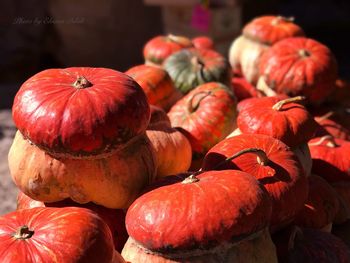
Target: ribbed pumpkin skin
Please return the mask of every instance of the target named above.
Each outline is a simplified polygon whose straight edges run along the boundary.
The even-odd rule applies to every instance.
[[[156,162],[152,146],[148,138],[144,134],[129,142],[125,147],[108,156],[103,156],[96,158],[79,159],[65,158],[64,157],[56,158],[30,143],[24,139],[19,131],[16,135],[8,157],[10,172],[15,183],[20,190],[33,199],[46,202],[54,202],[69,198],[76,202],[81,203],[93,202],[109,208],[127,208],[133,201],[144,187],[154,180],[156,169]]]
[[[324,179],[316,175],[312,175],[308,177],[309,188],[309,192],[308,199],[305,203],[303,208],[298,214],[295,221],[295,224],[302,227],[321,229],[326,226],[333,222],[339,209],[339,200],[335,191]]]
[[[350,142],[343,140],[334,138],[334,141],[336,145],[335,146],[327,139],[323,141],[320,145],[313,145],[321,141],[321,137],[312,139],[309,143],[309,146],[313,162],[312,172],[322,177],[330,183],[335,183],[341,181],[350,181]]]
[[[337,63],[331,51],[324,45],[312,39],[300,37],[285,39],[277,43],[262,56],[260,61],[259,68],[260,75],[266,85],[278,94],[285,94],[291,96],[301,95],[306,96],[310,104],[317,105],[323,102],[333,91],[335,87],[334,84],[337,78]],[[264,90],[264,87],[261,87],[258,82],[258,89]]]
[[[173,253],[200,248],[211,248],[223,242],[231,242],[240,237],[251,234],[263,229],[268,225],[271,209],[271,201],[265,189],[250,175],[241,171],[228,170],[224,171],[212,171],[201,173],[195,177],[200,180],[186,183],[186,179],[182,182],[164,186],[148,192],[137,199],[128,210],[126,218],[126,225],[129,235],[140,244],[151,251],[165,253]]]
[[[187,171],[190,166],[192,158],[192,150],[191,145],[187,138],[181,132],[176,129],[171,127],[170,121],[166,113],[158,107],[151,106],[151,119],[148,127],[146,133],[155,151],[155,154],[157,158],[157,177],[161,177],[181,173]]]
[[[302,207],[307,199],[308,193],[308,185],[307,178],[301,165],[297,158],[287,145],[278,140],[268,136],[255,134],[254,135],[246,134],[242,134],[222,141],[209,150],[204,159],[202,168],[205,170],[214,170],[237,169],[251,174],[264,185],[272,199],[272,215],[270,224],[273,230],[277,229],[291,222]],[[265,165],[259,163],[255,154],[251,153],[246,153],[234,159],[219,166],[218,165],[233,155],[240,151],[249,148],[255,148],[263,150],[266,154],[268,161]]]
[[[231,76],[231,69],[227,60],[220,54],[215,51],[207,49],[198,49],[190,48],[179,51],[168,57],[163,66],[164,68],[169,74],[178,90],[187,95],[187,93],[199,85],[210,82],[219,82],[230,86]]]
[[[19,210],[0,217],[0,261],[3,263],[12,263],[16,262],[31,263],[63,262],[68,263],[74,263],[78,262],[85,263],[111,263],[113,258],[114,250],[112,237],[108,226],[93,212],[87,209],[73,207],[61,208],[41,208],[36,208]],[[29,230],[35,231],[33,235],[26,239],[19,239],[13,236],[21,226],[28,226]]]
[[[37,207],[52,207],[63,208],[72,206],[86,208],[91,210],[98,214],[104,221],[108,226],[112,234],[113,239],[115,248],[120,253],[128,237],[125,226],[125,212],[120,209],[110,209],[90,203],[84,204],[79,204],[72,201],[68,199],[58,202],[50,203],[46,203],[34,200],[29,197],[20,191],[17,197],[17,210],[24,209],[29,209]]]
[[[282,106],[280,110],[273,109],[274,105],[286,98],[283,96],[273,96],[275,97],[251,98],[246,100],[240,104],[240,108],[237,120],[237,125],[242,133],[255,134],[265,134],[280,140],[291,147],[296,147],[303,143],[305,143],[313,137],[317,128],[317,124],[314,120],[312,116],[305,107],[297,103],[289,103]]]
[[[169,35],[165,36],[157,36],[148,41],[145,45],[143,50],[143,54],[146,64],[150,64],[161,65],[167,57],[176,52],[184,48],[192,47],[192,43],[191,40],[182,36]]]
[[[160,107],[166,111],[168,111],[173,104],[183,96],[175,87],[170,77],[166,71],[159,67],[150,66],[146,65],[140,65],[131,68],[127,71],[125,73],[134,79],[141,87],[144,91],[147,97],[150,104]]]
[[[186,131],[186,135],[190,142],[194,153],[204,154],[214,145],[223,139],[234,129],[236,120],[236,100],[231,90],[223,84],[214,82],[201,85],[196,88],[175,104],[170,110],[168,114],[172,127],[179,127]]]
[[[285,38],[290,37],[303,36],[304,34],[303,30],[289,19],[279,16],[263,16],[255,19],[248,23],[243,29],[242,35],[236,39],[232,44],[229,53],[229,60],[233,70],[242,72],[243,75],[249,83],[256,84],[259,77],[259,65],[260,59],[263,53],[270,48],[271,45]]]
[[[50,152],[68,154],[77,156],[98,154],[117,147],[145,131],[149,121],[150,111],[146,96],[138,84],[125,74],[107,68],[86,68],[49,69],[38,73],[26,81],[17,92],[12,109],[14,122],[23,135],[36,145]]]
[[[263,16],[254,19],[243,28],[243,35],[248,38],[264,44],[271,45],[275,44],[277,42],[289,37],[303,36],[304,34],[303,30],[297,25],[291,19],[280,16]]]

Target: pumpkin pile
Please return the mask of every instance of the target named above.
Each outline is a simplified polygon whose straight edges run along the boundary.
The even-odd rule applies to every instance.
[[[143,52],[145,64],[132,67],[124,73],[112,69],[80,67],[43,70],[24,82],[16,95],[13,106],[13,118],[18,130],[8,156],[11,177],[20,190],[16,211],[0,217],[0,261],[32,263],[57,262],[141,263],[204,262],[209,263],[350,262],[350,180],[349,103],[350,85],[338,76],[336,61],[329,48],[315,40],[306,37],[304,31],[290,18],[278,16],[265,16],[253,20],[244,27],[242,35],[234,40],[227,59],[215,50],[215,43],[205,35],[194,38],[171,35],[154,37],[145,44]],[[10,244],[17,252],[11,252]]]

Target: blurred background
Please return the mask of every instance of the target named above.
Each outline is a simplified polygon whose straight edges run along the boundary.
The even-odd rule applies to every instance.
[[[348,35],[350,31],[350,0],[344,0],[187,0],[65,0],[0,0],[0,140],[0,215],[14,208],[15,192],[8,171],[6,157],[15,129],[11,120],[11,108],[14,96],[21,84],[29,77],[45,68],[79,66],[106,67],[124,71],[134,65],[143,63],[142,52],[143,44],[156,35],[170,33],[190,36],[207,35],[213,38],[219,51],[226,55],[229,45],[241,32],[242,26],[256,16],[268,14],[276,14],[295,17],[295,22],[303,28],[307,36],[327,45],[333,52],[338,60],[340,76],[350,80],[350,53]],[[205,14],[199,9],[204,6],[207,8]]]

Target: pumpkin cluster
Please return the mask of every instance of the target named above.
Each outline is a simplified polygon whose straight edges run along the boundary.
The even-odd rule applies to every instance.
[[[19,190],[17,210],[0,217],[0,261],[32,263],[56,262],[145,263],[203,262],[207,263],[350,262],[350,231],[350,141],[349,103],[350,85],[338,77],[336,61],[329,48],[315,40],[306,37],[304,31],[290,18],[279,16],[265,16],[254,19],[244,27],[242,35],[233,41],[228,58],[215,50],[215,44],[209,37],[201,36],[192,39],[177,35],[156,36],[145,44],[143,52],[145,63],[131,68],[124,73],[112,69],[84,67],[44,70],[31,77],[20,87],[13,104],[13,118],[18,130],[8,155],[11,176]],[[12,253],[7,248],[11,245],[18,252]]]

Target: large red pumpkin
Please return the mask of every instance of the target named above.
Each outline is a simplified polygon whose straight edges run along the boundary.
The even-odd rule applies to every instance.
[[[280,16],[263,16],[254,19],[246,25],[243,29],[242,35],[233,41],[229,53],[229,57],[230,63],[233,69],[234,70],[242,73],[249,83],[256,84],[259,76],[259,64],[262,54],[277,42],[288,37],[303,36],[304,34],[303,30],[293,22],[294,18],[288,18]]]
[[[336,113],[331,111],[322,116],[316,117],[315,118],[316,122],[320,125],[319,126],[317,130],[316,137],[321,137],[326,135],[330,135],[336,138],[350,141],[350,131],[346,128],[342,126],[342,125],[331,119],[331,116]]]
[[[132,138],[143,133],[148,125],[150,114],[149,106],[146,96],[138,84],[125,74],[107,68],[67,68],[65,69],[49,69],[38,73],[29,79],[22,85],[15,98],[12,110],[15,124],[22,134],[27,140],[48,152],[62,154],[67,158],[67,155],[80,156],[93,155],[107,152],[127,142]]]
[[[273,231],[284,226],[292,221],[303,206],[308,196],[308,183],[302,167],[295,154],[291,151],[289,147],[280,141],[269,136],[254,134],[242,134],[222,141],[209,150],[204,159],[203,164],[203,170],[213,170],[236,169],[249,173],[256,177],[265,187],[269,193],[272,199],[272,208],[271,227]]]
[[[3,263],[45,263],[49,262],[80,263],[110,263],[125,262],[121,260],[113,262],[114,252],[113,240],[109,229],[102,219],[93,212],[87,209],[74,207],[60,208],[41,208],[36,208],[19,210],[0,217],[0,261]]]
[[[307,111],[305,107],[297,103],[303,99],[302,97],[288,98],[287,99],[283,96],[275,96],[273,97],[251,98],[241,102],[239,108],[239,113],[237,119],[237,125],[242,133],[255,134],[263,134],[271,136],[282,141],[290,147],[296,147],[310,140],[314,135],[317,128],[317,124],[314,120],[311,114]]]
[[[191,40],[186,37],[169,34],[165,36],[157,36],[148,41],[145,45],[143,50],[143,54],[146,64],[150,64],[161,65],[166,58],[172,54],[184,48],[188,48],[193,46]]]
[[[199,154],[204,154],[214,145],[223,139],[234,129],[236,120],[236,100],[234,95],[230,89],[221,83],[212,82],[205,84],[199,86],[176,103],[171,109],[168,114],[173,127],[179,127],[186,131],[186,134],[191,144],[193,152]]]
[[[128,237],[125,226],[125,212],[120,209],[110,209],[90,203],[84,204],[79,204],[72,201],[68,199],[58,202],[46,203],[32,199],[20,191],[17,198],[17,210],[24,209],[29,209],[37,207],[53,207],[62,208],[71,206],[78,207],[86,208],[91,210],[98,214],[104,221],[108,226],[112,234],[113,239],[115,248],[120,253]]]
[[[166,111],[168,111],[173,104],[183,96],[175,87],[170,77],[166,71],[159,67],[155,67],[146,65],[140,65],[131,68],[127,71],[125,73],[133,78],[141,87],[144,91],[147,97],[150,104],[160,107]]]
[[[310,104],[317,105],[323,102],[333,91],[335,86],[334,84],[337,78],[337,63],[331,51],[324,45],[312,39],[300,37],[285,39],[275,44],[272,48],[265,52],[260,61],[259,70],[261,76],[257,88],[269,95],[270,91],[291,96],[304,95]]]
[[[242,262],[243,259],[250,262],[276,262],[274,251],[266,231],[271,210],[271,202],[265,190],[251,175],[238,171],[228,170],[226,171],[211,171],[202,173],[198,175],[192,174],[181,182],[161,187],[146,193],[137,199],[128,210],[126,218],[126,225],[130,238],[123,250],[122,254],[128,261],[145,263],[150,262]]]

